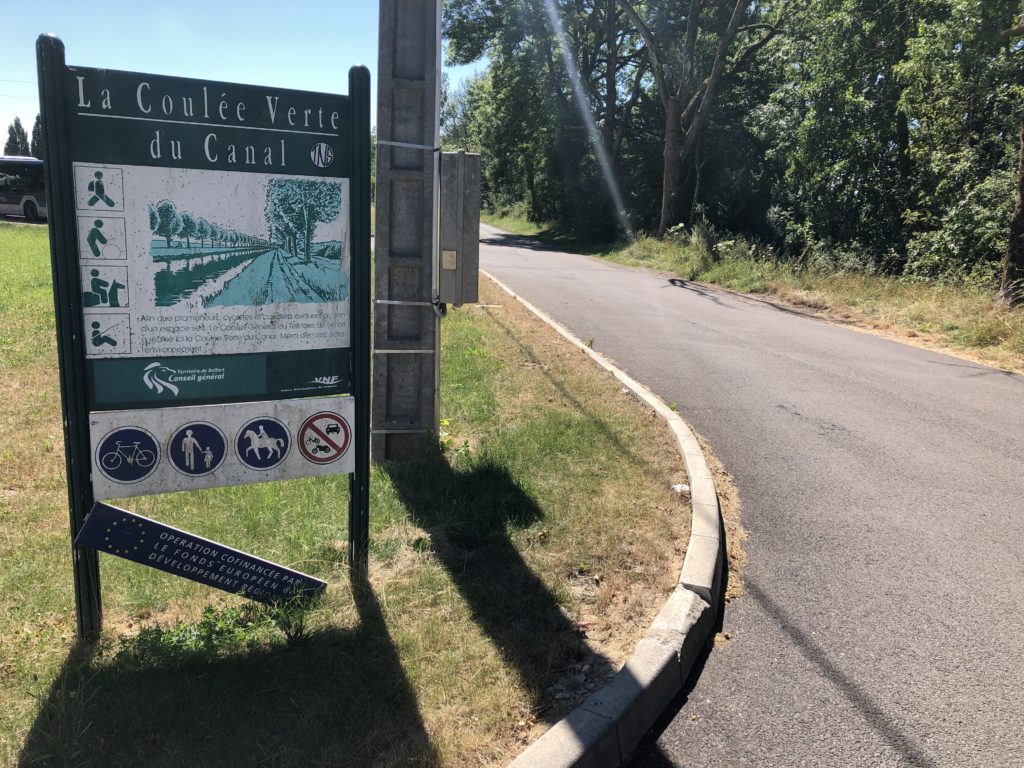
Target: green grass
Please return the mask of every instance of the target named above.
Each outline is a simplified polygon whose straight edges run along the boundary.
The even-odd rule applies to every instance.
[[[481,211],[481,221],[492,226],[497,227],[511,233],[524,236],[538,236],[551,230],[549,226],[535,224],[522,217],[510,214],[498,214]]]
[[[326,765],[435,766],[501,765],[587,691],[579,684],[567,701],[552,698],[551,686],[591,664],[590,683],[621,663],[674,584],[687,532],[688,510],[669,486],[683,479],[670,437],[662,425],[587,360],[507,297],[486,285],[481,306],[452,310],[443,327],[442,433],[435,449],[422,461],[373,469],[369,582],[352,584],[345,565],[347,478],[322,478],[121,500],[128,509],[311,573],[329,582],[325,599],[305,611],[281,614],[132,563],[101,555],[106,632],[96,645],[75,643],[62,437],[46,229],[0,223],[0,268],[6,284],[0,365],[5,402],[0,424],[7,438],[0,446],[0,765]]]

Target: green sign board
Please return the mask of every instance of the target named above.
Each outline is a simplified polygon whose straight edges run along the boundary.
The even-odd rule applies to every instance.
[[[349,389],[352,125],[349,97],[90,68],[67,67],[63,76],[83,298],[90,405],[97,408],[177,405],[348,393]]]
[[[349,72],[349,96],[65,65],[63,43],[45,35],[38,42],[41,105],[48,160],[46,170],[73,537],[98,499],[344,472],[352,474],[350,529],[353,565],[365,562],[368,508],[369,282],[369,78],[363,67]],[[80,631],[87,633],[99,628],[99,590],[95,554],[75,548]]]

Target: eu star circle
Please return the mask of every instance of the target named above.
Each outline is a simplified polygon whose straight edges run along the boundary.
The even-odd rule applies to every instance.
[[[220,467],[226,457],[228,444],[223,432],[213,424],[199,421],[183,425],[173,433],[168,443],[167,454],[173,467],[183,475],[195,477],[201,477],[212,473]]]
[[[272,469],[284,461],[291,446],[291,436],[286,426],[281,422],[271,417],[263,417],[248,421],[236,434],[235,447],[237,456],[244,465],[252,469],[263,471]]]
[[[124,557],[130,557],[142,547],[146,546],[146,533],[142,522],[128,518],[114,521],[105,529],[103,547],[100,551]]]
[[[141,481],[150,475],[159,463],[160,449],[156,438],[148,431],[139,427],[121,427],[110,432],[100,441],[95,453],[94,462],[104,476],[114,482],[121,484],[133,484]]]

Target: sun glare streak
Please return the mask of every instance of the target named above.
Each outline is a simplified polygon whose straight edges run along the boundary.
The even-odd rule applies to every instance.
[[[624,201],[616,179],[613,167],[603,142],[583,89],[579,72],[574,60],[571,49],[554,0],[545,0],[545,6],[548,18],[560,42],[562,60],[570,77],[574,97],[578,110],[586,125],[588,138],[600,165],[603,176],[614,206],[620,226],[630,240],[634,240],[634,232],[625,209]]]

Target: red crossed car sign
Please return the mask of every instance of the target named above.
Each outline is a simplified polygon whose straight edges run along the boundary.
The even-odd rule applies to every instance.
[[[351,443],[351,428],[342,416],[333,412],[321,412],[307,418],[298,431],[298,443],[300,451],[304,458],[316,464],[329,464],[341,458],[347,451]]]

